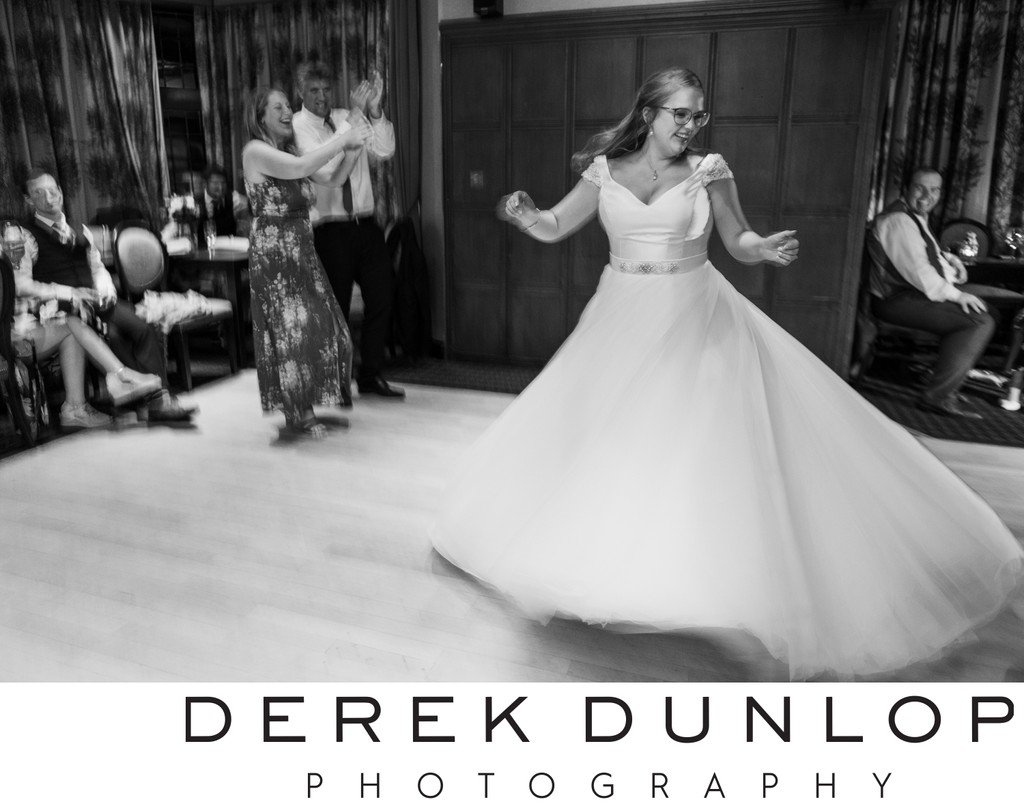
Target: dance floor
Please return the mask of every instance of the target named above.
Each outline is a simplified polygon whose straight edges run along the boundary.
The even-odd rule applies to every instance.
[[[199,389],[192,399],[202,408],[193,428],[143,427],[79,434],[0,461],[0,680],[11,681],[776,681],[788,673],[752,640],[701,635],[620,635],[568,621],[534,624],[436,555],[427,538],[435,501],[458,456],[513,399],[510,395],[409,385],[407,402],[357,398],[349,429],[335,428],[325,442],[280,442],[277,418],[261,414],[255,375],[251,370]],[[979,630],[978,638],[937,659],[884,678],[905,681],[1024,681],[1024,599]],[[1024,449],[922,440],[990,502],[1018,538],[1024,538]]]

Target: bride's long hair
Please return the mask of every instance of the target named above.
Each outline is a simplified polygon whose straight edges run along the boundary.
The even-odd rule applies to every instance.
[[[658,71],[649,76],[639,90],[630,113],[614,127],[592,136],[584,147],[573,155],[570,165],[575,173],[580,173],[588,167],[593,158],[601,154],[614,158],[639,149],[646,140],[649,126],[643,114],[645,108],[663,106],[669,97],[682,88],[693,87],[703,92],[703,86],[699,78],[687,68],[673,67]]]

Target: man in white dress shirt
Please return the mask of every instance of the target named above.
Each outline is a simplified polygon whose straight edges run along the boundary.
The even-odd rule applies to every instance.
[[[395,398],[404,397],[404,391],[388,384],[381,374],[390,320],[394,289],[393,269],[382,231],[374,219],[374,202],[369,163],[369,153],[378,159],[389,159],[395,152],[394,128],[381,109],[384,86],[379,73],[374,73],[371,81],[363,81],[350,93],[351,109],[331,108],[331,74],[323,63],[305,62],[297,67],[296,80],[303,106],[292,118],[297,151],[302,154],[318,146],[363,116],[369,120],[373,135],[364,148],[341,153],[312,175],[317,200],[311,214],[316,249],[345,317],[349,318],[353,283],[359,284],[364,306],[357,385],[360,393]]]
[[[941,197],[942,177],[935,169],[923,167],[914,171],[901,197],[889,205],[873,222],[867,242],[871,262],[870,287],[873,314],[881,321],[931,332],[940,337],[939,353],[930,378],[917,404],[921,409],[964,418],[982,418],[981,414],[967,406],[958,394],[961,385],[984,351],[994,331],[995,321],[981,298],[959,287],[968,280],[966,269],[958,257],[942,250],[928,226],[928,215]]]

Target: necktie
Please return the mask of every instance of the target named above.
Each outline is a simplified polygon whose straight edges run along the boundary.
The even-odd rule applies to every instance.
[[[342,203],[346,213],[351,216],[353,212],[353,201],[351,183],[347,177],[342,186]],[[324,126],[332,132],[336,132],[336,127],[329,113],[324,120]]]
[[[64,226],[61,222],[53,222],[51,226],[60,242],[65,245],[69,243],[68,234]]]

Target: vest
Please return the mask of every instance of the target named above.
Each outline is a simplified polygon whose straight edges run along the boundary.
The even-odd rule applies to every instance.
[[[215,208],[215,214],[213,218],[219,236],[235,236],[237,232],[237,225],[232,206],[232,200],[229,190],[227,198],[221,201],[219,208]],[[203,236],[205,223],[209,218],[205,194],[200,194],[195,197],[198,211],[196,236],[201,240]]]
[[[36,281],[59,284],[79,288],[92,288],[94,284],[87,254],[88,244],[80,233],[76,234],[74,244],[63,244],[56,233],[33,216],[29,222],[23,226],[33,234],[38,246],[38,254],[33,270],[33,277]]]
[[[902,213],[908,215],[916,226],[924,243],[929,260],[939,274],[943,272],[934,240],[928,236],[924,225],[901,197],[888,204],[875,220],[867,233],[866,242],[867,254],[870,262],[869,275],[869,289],[872,296],[887,299],[898,292],[916,288],[900,274],[884,249],[875,231],[875,224],[884,217]]]

